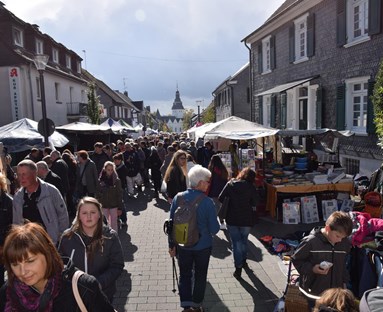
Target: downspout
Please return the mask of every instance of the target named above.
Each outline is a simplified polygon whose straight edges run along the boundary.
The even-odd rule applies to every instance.
[[[250,104],[250,121],[254,121],[253,114],[253,93],[252,89],[253,85],[253,81],[252,77],[253,77],[252,73],[253,67],[253,62],[252,58],[251,49],[246,43],[246,40],[243,41],[246,48],[248,49],[249,53],[249,86]]]
[[[29,80],[30,95],[31,101],[31,106],[32,120],[35,120],[34,105],[34,99],[32,86],[31,71],[32,65],[33,64],[29,63],[28,72],[27,76]]]

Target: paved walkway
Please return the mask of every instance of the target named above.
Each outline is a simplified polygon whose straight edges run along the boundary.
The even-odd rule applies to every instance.
[[[118,289],[114,301],[114,305],[119,312],[126,311],[180,311],[177,285],[173,283],[172,261],[167,252],[167,238],[163,232],[163,222],[168,216],[169,206],[162,196],[158,199],[151,199],[152,191],[145,191],[136,199],[131,199],[127,202],[128,212],[128,228],[121,229],[119,233],[124,253],[125,269],[118,281]],[[212,256],[210,260],[206,293],[203,305],[206,311],[212,312],[237,311],[272,312],[275,305],[285,286],[286,277],[283,272],[284,268],[281,261],[277,256],[269,254],[252,232],[250,236],[250,253],[248,262],[251,269],[242,273],[243,281],[237,281],[232,275],[234,268],[232,254],[227,231],[220,231],[214,241]],[[282,226],[279,224],[270,223],[265,226]]]

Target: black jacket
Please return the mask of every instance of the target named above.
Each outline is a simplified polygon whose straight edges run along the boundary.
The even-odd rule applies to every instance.
[[[61,178],[63,189],[63,190],[62,194],[66,194],[69,190],[70,188],[68,166],[64,160],[60,158],[59,158],[54,161],[53,162],[51,167],[50,170]]]
[[[89,259],[86,252],[86,237],[76,231],[70,238],[66,235],[71,229],[65,231],[60,241],[58,249],[61,255],[67,257],[71,256],[73,250],[76,252],[74,252],[72,261],[76,267],[96,277],[101,285],[104,292],[109,298],[112,298],[116,290],[116,281],[123,271],[124,266],[124,262],[122,249],[118,234],[107,226],[104,226],[103,231],[104,241],[102,253],[100,250],[96,251],[91,260]]]
[[[114,312],[114,309],[103,292],[100,289],[99,284],[95,277],[84,273],[79,279],[78,284],[79,293],[86,307],[88,312]],[[64,270],[62,276],[62,284],[58,296],[54,299],[52,312],[81,312],[77,305],[72,289],[72,279],[73,275],[76,270],[74,266],[70,266],[69,268]],[[6,300],[6,294],[7,282],[0,290],[0,312],[4,311]],[[20,312],[27,312],[27,310],[23,311],[17,311]]]
[[[348,282],[349,278],[349,274],[346,268],[346,259],[351,249],[351,244],[347,237],[333,246],[328,240],[321,232],[321,228],[317,227],[312,230],[309,235],[305,237],[297,248],[291,259],[295,267],[298,271],[300,275],[300,286],[308,292],[314,295],[319,295],[325,290],[331,288],[339,287],[343,288],[343,284]],[[333,266],[327,275],[323,275],[315,274],[312,270],[313,266],[322,262],[323,261],[327,261],[333,263]]]
[[[227,183],[218,198],[221,204],[226,196],[230,197],[227,212],[225,220],[228,225],[239,226],[254,226],[253,211],[253,207],[255,207],[258,200],[257,196],[257,192],[255,186],[251,183],[244,180],[232,180]]]

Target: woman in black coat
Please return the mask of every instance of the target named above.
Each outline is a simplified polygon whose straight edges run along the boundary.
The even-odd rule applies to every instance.
[[[219,201],[222,203],[227,196],[229,199],[228,207],[225,219],[232,244],[235,268],[234,277],[238,279],[241,277],[242,268],[248,266],[246,261],[248,249],[248,236],[253,225],[253,212],[255,208],[257,200],[257,192],[254,184],[255,182],[256,173],[251,168],[244,168],[238,175],[236,179],[233,179],[227,183],[219,196]]]
[[[8,273],[8,282],[0,290],[0,311],[8,312],[13,311],[23,312],[32,311],[75,312],[80,310],[72,290],[72,278],[76,268],[69,265],[64,268],[64,264],[51,239],[45,230],[38,223],[28,223],[24,225],[14,226],[9,232],[4,245],[4,263]],[[88,312],[111,312],[115,310],[102,292],[96,279],[92,276],[85,274],[79,278],[77,283],[79,292]]]
[[[164,176],[164,180],[167,185],[167,190],[168,202],[171,203],[176,194],[179,192],[185,191],[187,188],[186,175],[187,177],[187,153],[182,150],[178,150],[174,155],[168,167]]]

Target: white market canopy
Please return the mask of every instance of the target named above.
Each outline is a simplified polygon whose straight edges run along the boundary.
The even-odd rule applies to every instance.
[[[69,123],[69,124],[56,127],[56,129],[60,131],[64,131],[70,133],[80,133],[85,134],[83,133],[94,134],[108,134],[113,133],[113,132],[109,126],[104,126],[86,123],[84,122],[72,122],[74,123]]]
[[[120,123],[116,121],[111,118],[109,118],[104,121],[104,122],[100,124],[100,126],[104,126],[109,128],[113,133],[118,134],[124,134],[122,133],[127,132],[133,127],[128,128]]]
[[[234,116],[232,116],[218,122],[212,124],[204,134],[204,140],[212,140],[221,138],[233,140],[248,140],[270,136],[275,135],[278,131],[278,129],[267,127],[244,119]]]
[[[38,124],[36,121],[29,119],[25,118],[13,122],[4,126],[0,127],[0,140],[10,153],[15,152],[19,152],[29,150],[33,147],[42,148],[45,146],[44,142],[44,138],[38,131]],[[50,146],[58,147],[62,147],[69,143],[69,140],[63,135],[56,131],[48,138]]]

